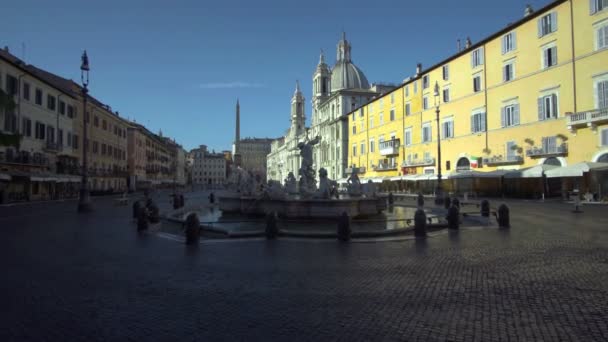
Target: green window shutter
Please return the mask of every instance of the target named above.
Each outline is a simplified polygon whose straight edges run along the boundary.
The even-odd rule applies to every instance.
[[[520,123],[519,105],[520,104],[515,104],[514,107],[514,125],[519,125]]]
[[[501,127],[505,127],[506,125],[506,107],[501,107]]]

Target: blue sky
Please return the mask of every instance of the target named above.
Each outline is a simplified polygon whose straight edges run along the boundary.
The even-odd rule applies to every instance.
[[[335,49],[343,29],[352,45],[353,62],[363,70],[370,82],[399,82],[413,73],[417,61],[428,67],[456,52],[456,39],[469,36],[475,42],[521,18],[526,4],[530,3],[535,9],[547,4],[548,0],[483,1],[479,0],[443,1],[286,1],[216,0],[168,1],[152,0],[66,1],[20,1],[1,1],[0,46],[7,46],[20,58],[25,44],[25,61],[73,80],[79,80],[80,55],[85,48],[90,56],[92,94],[125,116],[174,138],[188,149],[204,144],[215,150],[230,149],[234,133],[234,114],[236,98],[241,102],[241,136],[280,137],[289,125],[290,99],[294,91],[296,79],[300,80],[306,99],[306,115],[310,119],[311,77],[318,61],[320,48],[326,52],[326,60],[331,66],[335,61]]]

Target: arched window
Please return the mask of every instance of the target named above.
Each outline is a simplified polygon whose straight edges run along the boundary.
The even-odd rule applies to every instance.
[[[457,162],[456,171],[463,171],[470,170],[470,162],[468,158],[464,157],[461,157]]]
[[[558,166],[562,166],[562,164],[560,160],[555,157],[549,157],[551,158],[547,158],[543,163],[545,165],[551,165]]]

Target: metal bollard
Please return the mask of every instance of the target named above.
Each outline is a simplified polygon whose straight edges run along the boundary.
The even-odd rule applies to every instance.
[[[449,229],[459,230],[459,211],[458,207],[454,206],[451,206],[448,210],[447,218],[448,224]]]
[[[150,200],[149,199],[147,207],[149,222],[154,224],[160,222],[160,214],[159,209],[157,205],[154,201]]]
[[[138,218],[139,211],[142,206],[141,202],[139,201],[135,201],[133,204],[133,218],[136,219]]]
[[[180,208],[179,197],[179,195],[175,194],[173,194],[173,209],[175,210],[179,208]]]
[[[350,219],[347,213],[343,212],[341,216],[339,217],[337,229],[337,236],[339,241],[345,242],[349,241],[351,236]]]
[[[510,218],[509,209],[504,203],[499,206],[497,214],[497,221],[500,228],[509,228],[510,226]]]
[[[460,203],[459,199],[455,197],[454,199],[453,197],[452,204],[452,205],[458,208],[459,210],[460,208]]]
[[[184,207],[185,203],[184,195],[182,194],[179,195],[180,208]]]
[[[417,237],[426,237],[426,215],[424,211],[425,210],[419,209],[415,212],[414,220],[415,226],[414,230],[416,238]]]
[[[392,192],[389,192],[388,197],[388,202],[389,206],[392,206],[394,203],[394,197]]]
[[[275,239],[278,235],[278,229],[276,217],[276,212],[272,212],[267,215],[266,220],[266,227],[265,231],[266,237],[269,240]]]
[[[481,206],[480,212],[482,217],[489,217],[490,213],[490,205],[488,201],[487,200],[483,200],[481,203],[480,208]]]
[[[190,245],[198,243],[200,236],[200,222],[197,213],[192,213],[187,216],[186,221],[186,244]]]
[[[419,208],[422,208],[424,205],[424,196],[420,193],[419,192],[417,199],[417,203]]]
[[[137,221],[137,230],[140,231],[147,230],[148,228],[148,220],[147,209],[144,207],[140,207],[138,212]]]
[[[445,209],[449,209],[451,206],[451,200],[449,196],[445,196],[444,201],[444,203]]]
[[[209,198],[209,202],[210,204],[214,204],[215,200],[215,197],[213,191],[211,194],[210,192]]]

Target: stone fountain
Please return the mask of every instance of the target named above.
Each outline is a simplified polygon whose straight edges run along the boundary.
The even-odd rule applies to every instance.
[[[240,168],[235,169],[229,181],[233,193],[219,198],[219,209],[226,213],[238,213],[248,215],[264,215],[275,212],[281,217],[288,218],[336,218],[345,212],[352,218],[369,216],[381,213],[386,207],[385,199],[377,197],[373,183],[362,185],[355,169],[347,181],[347,196],[339,196],[337,182],[328,178],[326,169],[322,168],[318,171],[319,180],[317,188],[316,174],[312,165],[312,146],[320,141],[318,137],[310,141],[298,145],[301,157],[300,178],[297,182],[295,176],[290,172],[283,184],[272,180],[263,185],[257,183],[251,174]]]

